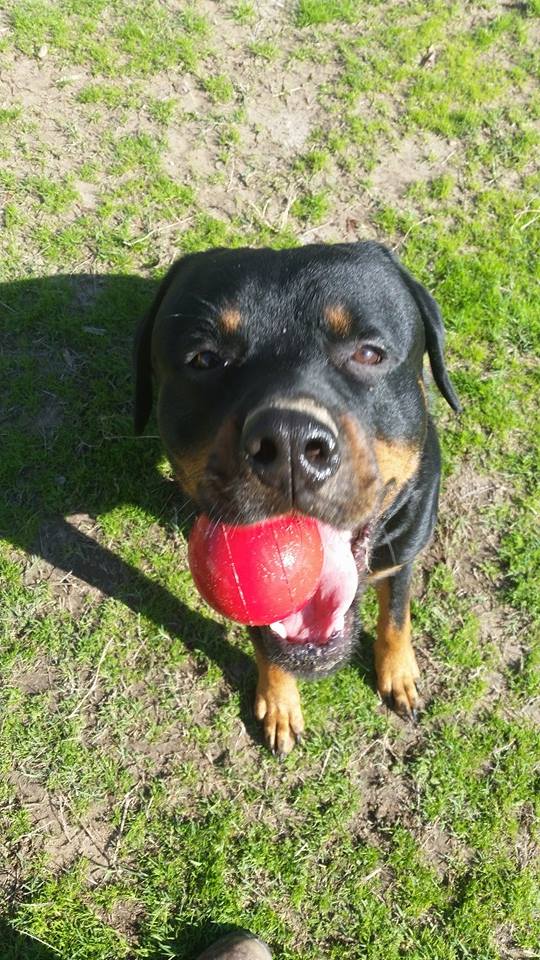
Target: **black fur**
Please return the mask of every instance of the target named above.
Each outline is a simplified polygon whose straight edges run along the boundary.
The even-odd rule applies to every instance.
[[[444,333],[440,311],[434,299],[384,246],[372,242],[355,244],[314,245],[288,250],[218,249],[187,257],[175,264],[163,282],[137,336],[135,429],[142,432],[151,412],[153,377],[158,387],[157,410],[159,428],[172,463],[201,510],[232,523],[250,523],[294,508],[336,526],[356,531],[369,522],[372,531],[370,569],[373,574],[411,562],[432,536],[438,505],[440,461],[436,431],[424,399],[422,365],[424,352],[428,354],[435,382],[454,411],[461,408],[445,367],[443,353]],[[315,487],[299,474],[289,486],[264,485],[250,468],[242,446],[242,427],[254,410],[307,403],[337,426],[340,454],[340,469],[328,482]],[[388,490],[369,486],[377,440],[419,451],[419,468],[388,505]],[[339,332],[327,324],[324,309],[340,306],[353,318],[350,331]],[[385,352],[380,365],[362,365],[352,359],[361,344],[371,344]],[[209,351],[222,358],[226,365],[207,370],[195,369],[192,356]],[[219,326],[220,312],[227,308],[239,311],[240,326],[227,332]],[[199,472],[196,486],[189,472],[189,463],[207,453],[205,470]],[[349,654],[352,638],[344,638],[342,656],[333,653],[332,668]],[[275,648],[274,659],[287,661],[287,651]],[[365,481],[359,479],[358,462],[366,463]],[[357,443],[346,428],[347,417],[359,439]],[[356,617],[351,611],[348,630],[355,629]],[[296,670],[292,657],[283,666]]]

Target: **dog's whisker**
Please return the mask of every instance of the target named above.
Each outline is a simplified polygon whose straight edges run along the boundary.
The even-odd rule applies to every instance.
[[[397,561],[393,547],[391,542],[386,531],[384,522],[380,525],[379,529],[382,535],[391,555],[393,566],[397,565]]]
[[[201,296],[197,294],[192,294],[193,298],[195,299],[208,308],[209,308],[213,315],[218,315],[219,311],[218,307]]]
[[[181,518],[183,524],[187,524],[189,522],[197,516],[197,513],[194,509],[187,514],[183,515]]]

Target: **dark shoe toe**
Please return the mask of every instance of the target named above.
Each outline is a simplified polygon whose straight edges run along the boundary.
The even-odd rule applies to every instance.
[[[270,951],[264,942],[249,933],[232,933],[221,938],[209,947],[199,956],[196,960],[272,960]]]

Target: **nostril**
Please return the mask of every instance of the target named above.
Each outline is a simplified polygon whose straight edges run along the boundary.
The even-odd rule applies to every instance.
[[[247,450],[254,462],[262,466],[266,466],[274,462],[278,456],[278,449],[276,443],[270,438],[263,437],[254,439],[247,444]]]
[[[309,440],[304,449],[304,455],[309,462],[314,465],[323,465],[327,463],[330,456],[330,451],[329,444],[322,438]]]
[[[332,455],[334,445],[331,446],[323,437],[317,437],[312,440],[308,440],[304,448],[304,455],[307,461],[315,466],[326,466]]]

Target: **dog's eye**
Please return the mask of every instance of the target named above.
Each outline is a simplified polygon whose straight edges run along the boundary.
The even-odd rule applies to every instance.
[[[357,363],[364,365],[375,365],[380,363],[384,358],[384,352],[379,348],[369,344],[364,344],[356,350],[352,356],[352,359]]]
[[[209,350],[202,350],[188,360],[188,365],[194,369],[204,371],[227,366],[230,361],[217,353]]]

